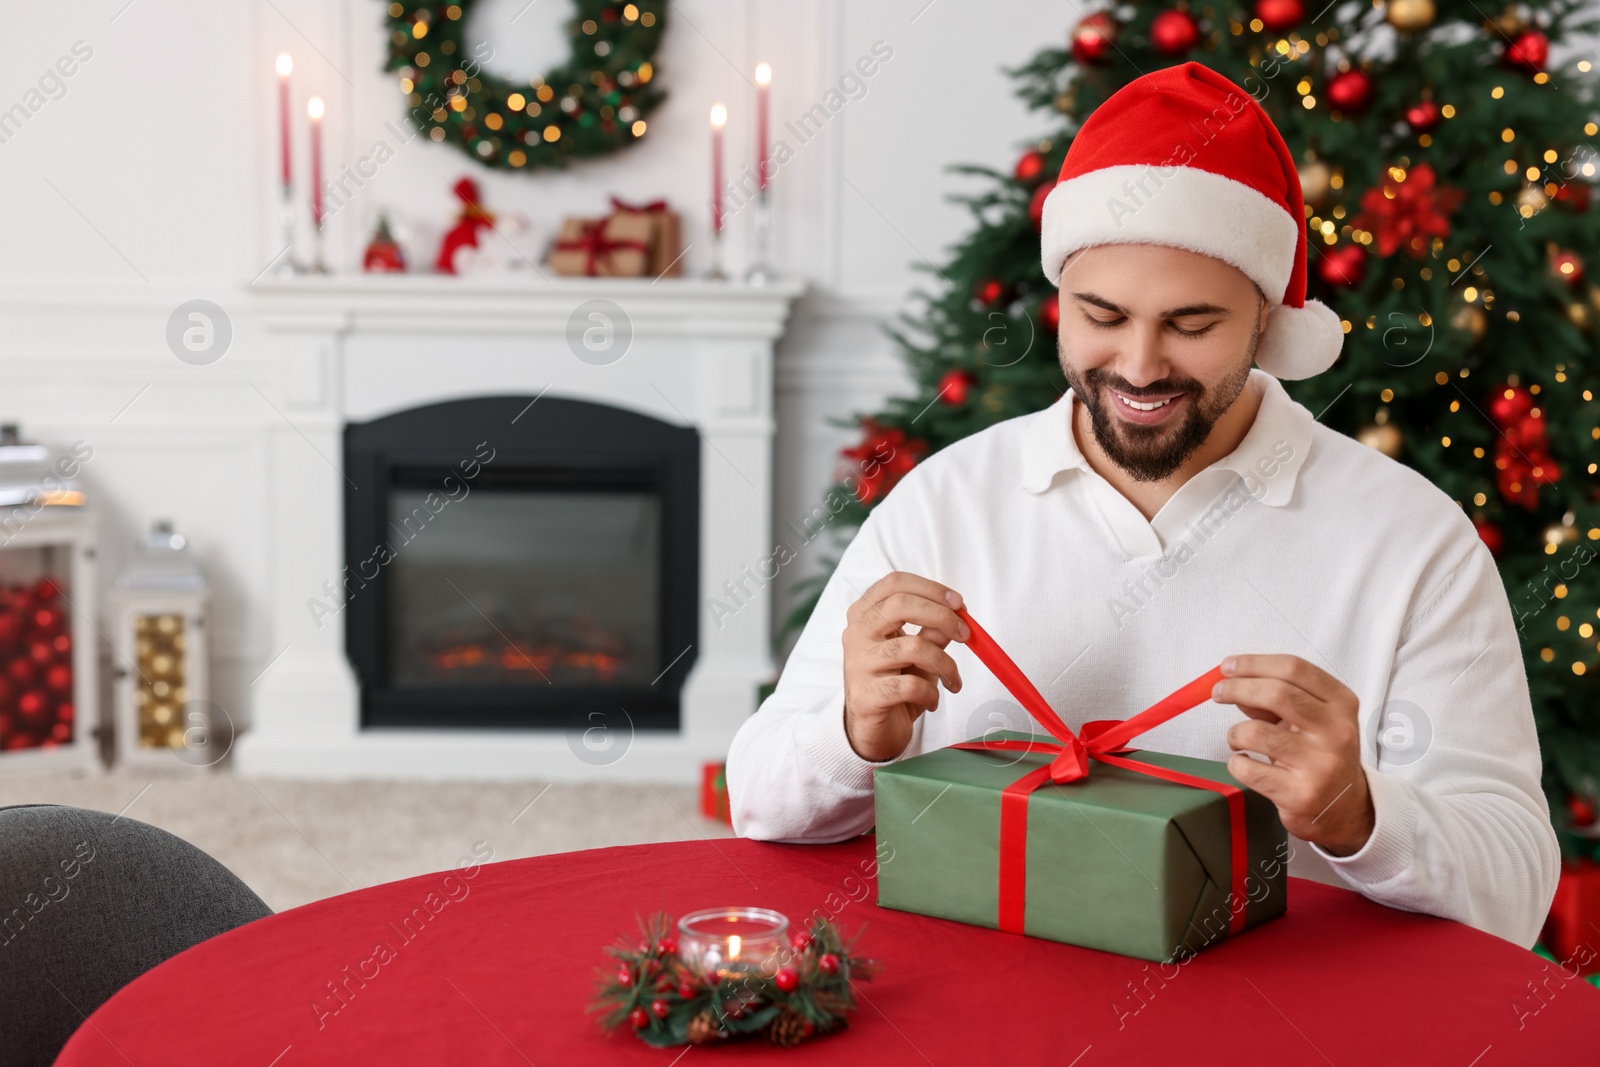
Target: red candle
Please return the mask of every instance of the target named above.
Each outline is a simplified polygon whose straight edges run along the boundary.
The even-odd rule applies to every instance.
[[[278,79],[280,130],[281,182],[286,191],[291,183],[291,132],[289,76],[293,68],[292,57],[285,52],[276,58],[276,71]]]
[[[765,62],[758,64],[755,73],[757,88],[757,167],[758,189],[765,190],[768,180],[767,168],[768,158],[768,90],[772,73],[770,65]]]
[[[307,112],[310,123],[310,150],[312,196],[311,200],[313,223],[320,228],[323,218],[322,163],[321,124],[325,109],[323,100],[313,95],[308,102]]]
[[[723,226],[722,192],[723,174],[723,129],[727,120],[727,110],[723,104],[717,103],[712,108],[710,114],[712,145],[712,178],[713,186],[712,209],[712,228],[715,233],[721,233]]]

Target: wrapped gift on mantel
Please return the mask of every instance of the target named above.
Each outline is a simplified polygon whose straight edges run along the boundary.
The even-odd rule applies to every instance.
[[[1127,744],[1140,734],[1209,699],[1221,672],[1213,669],[1131,719],[1089,722],[1075,736],[1003,651],[963,610],[972,635],[967,645],[1056,740],[1006,730],[875,770],[876,831],[880,849],[879,905],[1156,961],[1179,960],[1285,912],[1287,835],[1270,800],[1239,785],[1220,762],[1131,749]]]
[[[661,200],[639,205],[629,204],[613,197],[611,201],[613,213],[604,219],[568,218],[564,220],[548,258],[550,267],[561,276],[674,277],[681,275],[681,219]]]
[[[664,199],[642,204],[630,204],[612,196],[610,202],[614,214],[641,214],[653,219],[654,226],[650,242],[650,252],[647,272],[650,277],[677,277],[682,275],[682,228],[679,214],[669,209]]]

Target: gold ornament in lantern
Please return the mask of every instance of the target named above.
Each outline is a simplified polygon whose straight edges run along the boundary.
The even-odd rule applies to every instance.
[[[1470,334],[1474,344],[1481,341],[1487,330],[1487,314],[1478,304],[1463,303],[1452,313],[1450,321],[1454,328]]]
[[[1391,0],[1387,7],[1386,17],[1391,25],[1404,32],[1414,32],[1428,27],[1433,23],[1436,15],[1434,0]]]
[[[1517,194],[1515,200],[1520,213],[1526,218],[1536,215],[1549,205],[1549,199],[1541,186],[1533,184],[1527,184]]]
[[[114,694],[114,716],[118,757],[125,766],[213,767],[224,752],[208,697],[207,614],[210,589],[187,549],[187,541],[166,522],[157,522],[149,535],[139,542],[126,569],[115,581],[111,597],[114,623],[123,638],[112,643],[133,650],[130,664],[119,665]]]
[[[1358,430],[1356,437],[1359,442],[1377,450],[1394,459],[1399,456],[1402,444],[1402,436],[1400,430],[1391,423],[1370,424]]]
[[[1326,163],[1319,159],[1309,159],[1298,165],[1298,171],[1304,202],[1319,208],[1326,200],[1331,190],[1332,172]]]

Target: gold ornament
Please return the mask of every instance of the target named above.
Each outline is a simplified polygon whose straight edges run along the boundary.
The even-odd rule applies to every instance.
[[[1328,165],[1319,159],[1313,159],[1302,163],[1297,167],[1304,201],[1314,207],[1320,207],[1331,191],[1332,172]]]
[[[1586,305],[1580,302],[1573,302],[1566,309],[1567,316],[1574,326],[1587,330],[1590,324],[1589,310]]]
[[[1488,323],[1486,313],[1479,305],[1463,303],[1451,315],[1451,325],[1457,329],[1470,334],[1474,344],[1481,341],[1486,332]]]
[[[1515,199],[1520,213],[1526,218],[1537,214],[1549,205],[1549,199],[1540,185],[1527,184],[1517,194]]]
[[[1392,458],[1397,458],[1401,450],[1402,438],[1400,430],[1392,424],[1385,423],[1381,425],[1370,424],[1361,428],[1356,435],[1357,440],[1361,443],[1375,449]]]
[[[184,660],[183,655],[184,619],[177,615],[140,615],[135,622],[137,683],[134,702],[139,706],[140,746],[148,748],[185,748],[185,726],[180,717],[181,696],[186,697]]]
[[[1075,93],[1073,89],[1068,89],[1055,97],[1054,105],[1057,111],[1064,114],[1071,114],[1075,106]]]
[[[1396,28],[1404,32],[1413,32],[1426,28],[1434,22],[1436,12],[1434,0],[1391,0],[1386,13],[1387,21]]]
[[[1578,532],[1575,526],[1558,523],[1547,527],[1544,532],[1544,539],[1547,545],[1560,545],[1578,541]]]
[[[1508,39],[1514,38],[1529,26],[1526,13],[1520,4],[1508,4],[1499,15],[1486,17],[1483,23],[1486,28],[1502,35]]]

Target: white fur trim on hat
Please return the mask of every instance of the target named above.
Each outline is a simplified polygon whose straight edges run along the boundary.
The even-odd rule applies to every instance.
[[[1273,305],[1281,302],[1291,275],[1302,222],[1291,218],[1280,204],[1238,181],[1199,168],[1155,165],[1122,165],[1098,169],[1061,182],[1046,197],[1041,220],[1041,258],[1045,275],[1057,285],[1064,260],[1076,250],[1102,244],[1147,243],[1179,247],[1225,261],[1251,278]]]
[[[1270,308],[1266,325],[1258,341],[1255,362],[1263,370],[1279,379],[1297,380],[1311,377],[1329,368],[1338,359],[1345,335],[1338,314],[1320,301],[1307,298],[1302,309],[1280,304]]]

